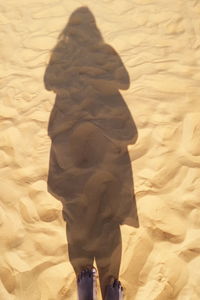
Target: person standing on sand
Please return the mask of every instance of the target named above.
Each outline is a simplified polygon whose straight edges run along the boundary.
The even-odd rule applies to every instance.
[[[44,76],[44,83],[47,90],[55,91],[56,97],[49,121],[48,133],[52,141],[50,155],[48,182],[48,191],[63,203],[63,217],[66,222],[66,227],[69,257],[71,263],[78,277],[83,268],[87,266],[92,267],[95,259],[97,266],[103,299],[106,299],[105,289],[110,277],[118,278],[121,259],[121,240],[120,225],[125,223],[138,228],[138,221],[133,184],[132,169],[127,147],[137,141],[137,130],[131,115],[119,89],[129,89],[129,76],[119,56],[113,48],[105,43],[96,25],[95,20],[90,10],[86,7],[81,7],[73,12],[66,26],[60,35],[58,42],[53,51]]]

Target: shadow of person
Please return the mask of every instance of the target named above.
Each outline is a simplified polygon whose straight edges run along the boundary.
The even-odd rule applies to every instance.
[[[95,259],[97,265],[102,293],[104,295],[105,286],[110,276],[118,278],[121,258],[121,240],[120,225],[125,223],[138,228],[138,220],[134,194],[131,164],[127,148],[129,144],[135,143],[137,136],[137,129],[129,111],[118,89],[129,89],[129,76],[120,58],[113,48],[105,43],[96,25],[94,17],[88,7],[81,7],[73,12],[66,26],[60,35],[58,42],[53,51],[44,76],[44,83],[47,90],[52,90],[56,95],[55,103],[50,116],[48,132],[52,142],[50,156],[48,179],[48,191],[63,203],[63,216],[66,223],[69,259],[77,275],[84,266],[92,265]]]

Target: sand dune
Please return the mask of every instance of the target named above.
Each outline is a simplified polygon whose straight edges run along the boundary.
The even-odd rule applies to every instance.
[[[100,282],[102,291],[110,274],[118,275],[124,287],[126,300],[169,300],[198,300],[200,296],[200,257],[200,212],[199,207],[200,185],[200,109],[199,98],[200,60],[199,19],[200,5],[198,1],[179,0],[145,1],[112,0],[92,1],[20,1],[10,0],[0,6],[1,42],[1,102],[0,106],[1,128],[0,136],[1,194],[0,219],[1,232],[0,285],[0,300],[52,300],[77,299],[75,272],[79,272],[81,265],[95,262],[99,272],[98,291],[100,300]]]

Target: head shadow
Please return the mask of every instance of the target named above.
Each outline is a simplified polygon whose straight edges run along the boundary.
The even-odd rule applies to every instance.
[[[66,227],[69,255],[70,260],[76,273],[80,272],[81,268],[92,264],[96,259],[102,291],[104,293],[106,282],[110,276],[118,277],[121,258],[121,242],[120,225],[125,224],[138,227],[138,221],[131,164],[127,147],[137,141],[137,129],[130,112],[119,90],[128,89],[130,82],[128,73],[122,61],[116,51],[109,45],[105,43],[97,26],[93,15],[87,7],[81,7],[73,12],[66,26],[59,36],[57,44],[53,50],[44,77],[44,83],[47,90],[51,90],[56,94],[55,103],[51,112],[48,128],[48,133],[52,142],[51,146],[48,179],[48,191],[63,203],[63,216],[66,223]]]

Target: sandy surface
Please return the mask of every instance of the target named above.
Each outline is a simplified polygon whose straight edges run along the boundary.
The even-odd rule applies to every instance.
[[[122,246],[122,254],[119,277],[125,289],[125,300],[198,300],[200,296],[200,201],[200,106],[199,102],[200,92],[200,2],[193,0],[152,0],[53,1],[17,1],[9,0],[0,6],[1,66],[1,92],[0,114],[1,118],[0,149],[1,178],[0,183],[1,198],[0,215],[1,236],[0,251],[0,300],[53,300],[76,299],[76,278],[68,253],[68,245],[77,245],[89,240],[88,253],[93,249],[103,255],[99,261],[100,270],[107,257],[114,266],[117,259],[117,250]],[[97,25],[90,27],[80,25],[84,18],[73,20],[72,15],[82,5],[88,6]],[[88,43],[80,46],[76,39],[85,39],[87,29],[90,33]],[[71,259],[76,267],[83,262],[78,257]],[[67,238],[62,203],[66,206],[64,213],[69,233]],[[99,229],[99,237],[94,228],[90,236],[90,227]],[[130,198],[133,191],[133,180],[135,196],[130,203]],[[62,114],[57,113],[60,103],[64,105],[61,109]],[[77,54],[78,44],[83,52]],[[66,27],[66,33],[57,40]],[[112,241],[112,228],[116,238]],[[122,245],[120,241],[119,225],[121,231]],[[139,218],[139,227],[137,227],[137,213]],[[133,206],[136,197],[137,209]],[[102,228],[102,224],[113,224]],[[109,245],[102,251],[103,244]],[[77,69],[80,77],[75,77]],[[104,256],[108,248],[111,252]],[[72,37],[68,42],[69,31]],[[103,105],[97,103],[106,100]],[[77,204],[74,208],[72,200]]]

